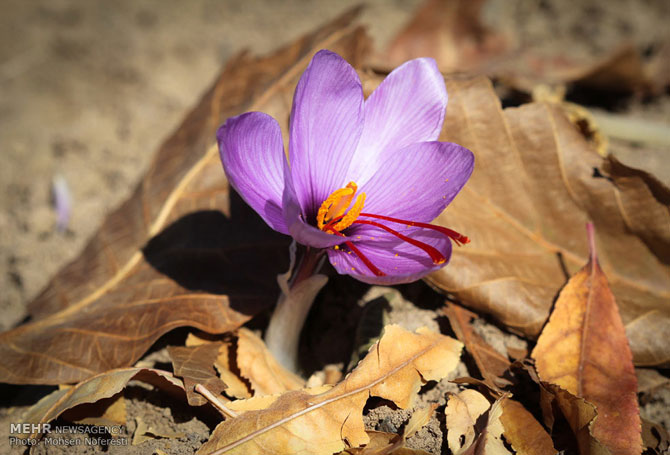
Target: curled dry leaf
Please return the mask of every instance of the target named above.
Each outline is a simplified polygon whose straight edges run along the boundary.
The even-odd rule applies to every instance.
[[[554,446],[551,437],[544,428],[522,404],[509,398],[505,398],[502,402],[503,413],[500,419],[503,425],[505,439],[518,454],[529,455],[536,455],[555,454],[557,451]]]
[[[514,330],[530,336],[537,336],[548,316],[552,301],[567,278],[566,273],[575,273],[588,260],[588,246],[581,229],[588,220],[594,221],[601,250],[600,261],[616,297],[637,364],[644,365],[667,364],[670,360],[670,344],[665,342],[670,336],[670,232],[670,201],[660,187],[634,170],[626,167],[614,169],[591,148],[558,106],[538,103],[503,110],[488,79],[478,78],[469,80],[447,80],[449,106],[440,139],[455,142],[473,150],[477,161],[471,179],[447,209],[435,221],[470,236],[471,243],[454,251],[450,264],[426,278],[430,283],[453,294],[479,312],[489,313]]]
[[[221,423],[214,431],[210,440],[198,451],[200,455],[228,453],[253,454],[282,454],[293,453],[330,454],[344,450],[346,446],[359,447],[369,442],[362,418],[362,410],[368,398],[373,395],[392,401],[402,408],[410,407],[422,383],[443,378],[457,366],[463,344],[448,337],[421,328],[414,334],[395,325],[389,325],[378,343],[374,345],[356,369],[340,383],[317,396],[304,391],[290,391],[279,396],[259,397],[272,402],[267,408],[256,411],[247,411],[238,417]]]
[[[471,354],[486,384],[497,391],[502,386],[510,382],[501,378],[510,365],[510,361],[482,339],[474,330],[470,322],[474,318],[476,318],[476,314],[450,302],[447,302],[443,312],[448,318],[451,326],[458,339],[464,343],[467,352]]]
[[[456,395],[452,395],[448,398],[447,405],[445,409],[448,447],[454,455],[459,455],[464,453],[470,448],[476,437],[475,426],[478,418],[491,407],[490,402],[480,393],[472,389],[466,389]]]
[[[226,388],[226,384],[218,377],[214,369],[214,365],[219,354],[219,350],[223,347],[223,343],[208,343],[197,346],[186,346],[182,347],[168,346],[168,353],[172,361],[174,374],[183,379],[187,397],[188,403],[193,406],[200,406],[206,404],[207,400],[201,395],[194,390],[195,385],[201,384],[214,394],[218,395]]]
[[[23,422],[34,424],[47,423],[61,415],[62,413],[79,405],[89,403],[94,403],[100,400],[114,396],[125,388],[129,381],[134,379],[151,384],[166,390],[171,393],[183,395],[184,390],[183,383],[169,372],[155,369],[133,368],[123,368],[109,371],[92,377],[72,387],[60,389],[46,396],[26,411],[22,418]],[[32,433],[29,437],[33,438],[40,435]]]
[[[37,320],[0,335],[0,381],[21,384],[53,384],[78,382],[101,371],[134,363],[157,338],[173,328],[188,325],[210,333],[220,333],[236,329],[266,305],[272,304],[278,293],[275,283],[276,271],[286,268],[288,239],[274,232],[238,197],[230,192],[221,166],[215,141],[215,129],[228,117],[252,110],[260,110],[286,122],[281,126],[286,130],[294,87],[314,52],[326,47],[338,53],[354,65],[360,65],[368,40],[362,29],[351,25],[357,11],[350,12],[268,57],[254,59],[244,53],[230,61],[213,86],[175,132],[159,150],[148,171],[130,198],[108,216],[80,256],[61,270],[29,307],[30,313]]]
[[[480,432],[471,446],[462,453],[465,455],[511,455],[511,452],[504,446],[503,437],[504,428],[501,419],[503,411],[502,403],[505,397],[500,397],[490,408],[486,416],[486,420]]]
[[[241,376],[248,380],[255,396],[273,395],[291,390],[300,390],[305,386],[305,382],[299,377],[281,366],[268,350],[262,339],[246,328],[240,328],[237,333],[237,347],[236,360]]]
[[[541,380],[557,385],[574,395],[582,398],[595,405],[598,416],[591,428],[592,435],[615,455],[641,454],[641,426],[637,398],[637,384],[631,353],[614,297],[609,288],[606,277],[598,263],[592,231],[590,227],[591,257],[585,267],[573,276],[562,290],[556,303],[555,308],[532,353]]]

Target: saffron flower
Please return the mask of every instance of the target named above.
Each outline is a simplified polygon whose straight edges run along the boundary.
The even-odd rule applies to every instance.
[[[260,112],[250,112],[227,120],[217,134],[223,166],[231,184],[248,204],[275,230],[291,236],[299,243],[326,253],[336,271],[367,283],[392,284],[414,281],[445,265],[451,256],[452,243],[468,243],[468,238],[450,229],[430,224],[455,197],[473,172],[474,158],[470,151],[456,144],[438,141],[448,100],[444,81],[433,59],[423,58],[410,61],[395,69],[368,98],[364,99],[361,82],[355,70],[337,54],[323,49],[315,55],[297,85],[290,118],[288,162],[284,151],[280,125],[270,116]]]

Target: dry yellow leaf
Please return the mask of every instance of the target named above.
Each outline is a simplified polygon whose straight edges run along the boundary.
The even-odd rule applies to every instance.
[[[543,455],[557,452],[549,435],[543,427],[523,405],[517,401],[507,398],[502,402],[503,414],[501,420],[505,430],[504,433],[506,440],[519,455]]]
[[[480,434],[470,448],[463,453],[469,455],[512,455],[503,443],[502,436],[504,429],[501,419],[503,411],[502,402],[506,396],[497,400],[491,407],[488,413],[487,421]]]
[[[478,418],[490,408],[490,403],[482,394],[472,389],[466,389],[458,394],[450,396],[445,409],[447,432],[447,442],[450,449],[454,455],[459,455],[463,453],[471,446],[475,439],[475,430],[474,426]]]
[[[229,453],[250,455],[257,454],[317,454],[329,455],[343,450],[348,447],[359,447],[370,442],[362,418],[362,410],[368,398],[373,395],[392,401],[402,408],[410,407],[422,384],[430,380],[441,380],[457,366],[462,348],[461,342],[421,327],[414,334],[396,325],[386,326],[384,334],[352,373],[343,381],[324,393],[312,395],[303,391],[290,391],[281,395],[266,409],[246,412],[238,417],[221,423],[214,431],[210,440],[198,451],[199,455]]]
[[[291,390],[301,390],[305,385],[304,380],[282,367],[268,350],[262,339],[246,328],[242,328],[238,331],[237,354],[237,365],[242,377],[249,380],[255,396],[271,395]]]

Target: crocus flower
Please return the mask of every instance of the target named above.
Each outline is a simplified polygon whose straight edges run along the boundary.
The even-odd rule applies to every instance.
[[[288,162],[284,151],[280,126],[272,117],[260,112],[250,112],[227,120],[217,133],[222,162],[229,181],[245,201],[275,230],[291,236],[298,242],[309,247],[326,250],[331,263],[338,272],[368,283],[390,284],[413,281],[445,265],[450,258],[453,240],[457,244],[469,242],[468,238],[446,228],[428,224],[443,211],[467,181],[473,169],[474,157],[470,151],[456,144],[437,141],[443,123],[447,102],[446,87],[433,59],[424,58],[409,61],[393,71],[366,100],[356,71],[343,59],[333,52],[322,50],[315,55],[297,85],[290,118]]]

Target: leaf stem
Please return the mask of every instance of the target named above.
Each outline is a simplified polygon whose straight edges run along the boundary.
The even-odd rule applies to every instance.
[[[218,410],[228,418],[234,418],[238,416],[238,414],[229,408],[218,398],[204,386],[201,384],[196,384],[194,388],[196,392],[200,393],[204,397]]]

